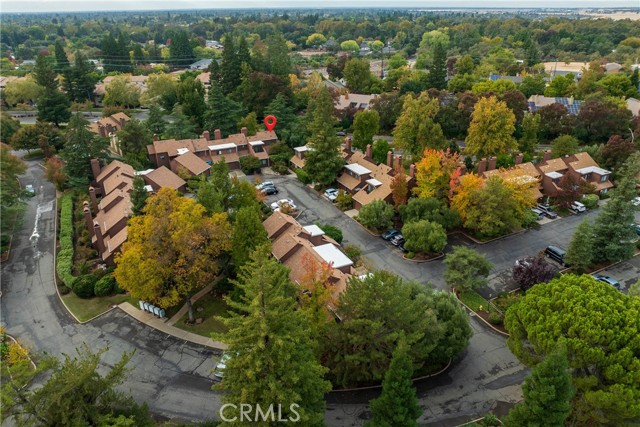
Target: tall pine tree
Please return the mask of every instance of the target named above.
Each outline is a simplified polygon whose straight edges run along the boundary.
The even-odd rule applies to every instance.
[[[447,73],[446,65],[447,57],[447,47],[442,43],[436,43],[434,46],[432,63],[429,69],[429,73],[427,78],[428,88],[444,89],[448,86],[446,81]]]
[[[371,402],[372,419],[365,424],[366,427],[417,427],[417,420],[422,413],[412,381],[413,369],[411,359],[408,354],[408,350],[405,338],[401,336],[387,372],[386,371],[381,396]]]
[[[53,61],[51,57],[40,54],[36,57],[36,62],[33,73],[37,83],[45,89],[42,94],[38,99],[37,114],[38,121],[53,122],[57,127],[60,123],[68,120],[70,116],[69,106],[70,102],[66,95],[58,89],[57,74],[55,70]]]
[[[525,381],[522,387],[525,401],[513,407],[505,421],[505,426],[516,427],[554,427],[563,426],[565,420],[571,412],[571,400],[576,392],[573,388],[566,349],[560,346],[551,353],[540,363],[534,368],[531,374]]]
[[[322,426],[324,418],[324,393],[330,389],[330,384],[323,379],[325,371],[314,354],[315,345],[309,337],[309,321],[304,312],[298,310],[295,289],[288,276],[288,269],[271,256],[269,245],[264,245],[254,251],[249,262],[240,270],[236,284],[242,296],[238,303],[228,297],[227,301],[234,309],[230,317],[221,319],[230,330],[221,337],[228,346],[227,352],[231,357],[226,363],[223,379],[219,387],[225,390],[223,401],[236,405],[240,402],[253,405],[254,411],[258,404],[264,412],[272,405],[281,405],[281,418],[295,421],[304,426]],[[223,422],[224,427],[247,426],[247,420],[241,421],[238,412],[239,406],[227,407],[224,414],[226,419],[237,417],[236,422]],[[274,407],[276,420],[250,423],[257,427],[277,425],[278,407]]]
[[[232,34],[227,34],[224,39],[223,46],[222,60],[220,69],[221,87],[223,93],[228,94],[234,91],[241,82],[241,77],[242,65],[236,51]]]
[[[312,180],[322,185],[328,185],[335,181],[339,172],[343,166],[344,162],[340,154],[340,140],[336,135],[334,127],[335,119],[333,113],[334,109],[333,105],[333,101],[328,89],[323,88],[316,99],[309,102],[313,107],[311,114],[312,120],[309,125],[309,130],[311,134],[308,144],[311,150],[307,152],[305,169],[309,174]]]
[[[108,143],[106,139],[96,137],[88,128],[89,122],[84,119],[80,113],[76,113],[70,120],[67,128],[65,145],[60,155],[65,162],[64,171],[69,177],[70,182],[73,186],[82,187],[88,185],[91,176],[90,161],[94,158],[100,159],[105,156]]]
[[[266,232],[259,215],[259,205],[241,207],[235,217],[232,239],[232,258],[236,269],[241,268],[249,259],[249,255],[259,246],[269,242]]]
[[[216,129],[220,129],[224,137],[237,132],[237,123],[243,116],[244,112],[242,106],[238,103],[230,99],[224,95],[221,89],[221,85],[216,82],[212,81],[208,96],[208,108],[204,115],[204,128],[212,132]]]

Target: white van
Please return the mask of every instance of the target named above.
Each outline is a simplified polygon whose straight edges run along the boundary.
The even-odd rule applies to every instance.
[[[570,208],[576,212],[577,213],[581,213],[586,211],[586,209],[585,205],[577,201],[576,201],[572,203]]]

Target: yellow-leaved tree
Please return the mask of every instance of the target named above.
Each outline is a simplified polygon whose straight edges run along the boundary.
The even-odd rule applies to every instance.
[[[444,148],[447,144],[441,126],[433,120],[440,109],[439,103],[437,98],[430,98],[428,93],[424,91],[416,99],[410,94],[405,96],[401,113],[397,120],[393,133],[395,147],[404,150],[412,155],[414,159],[419,158],[425,148]]]
[[[414,194],[420,197],[425,198],[434,197],[440,199],[445,199],[449,194],[451,178],[454,174],[461,166],[459,154],[451,152],[448,148],[445,150],[437,150],[429,148],[425,149],[421,160],[416,165],[416,185],[413,189]]]
[[[122,252],[115,257],[116,266],[115,275],[119,285],[134,297],[164,308],[173,307],[184,298],[189,306],[189,318],[193,322],[193,315],[191,307],[191,294],[213,282],[219,270],[218,259],[222,254],[229,251],[231,246],[231,228],[226,213],[217,213],[207,217],[204,207],[192,199],[180,196],[174,189],[162,188],[157,195],[149,198],[144,209],[144,214],[131,218],[128,228],[128,240],[123,245]]]
[[[484,179],[477,175],[471,173],[461,176],[457,184],[452,189],[453,194],[451,199],[450,206],[453,209],[457,211],[463,223],[466,220],[469,209],[472,203],[471,196],[472,198],[473,193],[483,188],[484,184]]]
[[[515,129],[515,115],[505,102],[499,100],[494,96],[486,98],[481,98],[475,105],[466,139],[466,146],[465,153],[472,156],[474,155],[478,158],[511,152],[517,149],[517,143],[513,136]]]

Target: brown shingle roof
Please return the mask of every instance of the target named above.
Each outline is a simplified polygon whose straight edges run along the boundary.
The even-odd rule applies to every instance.
[[[110,175],[117,169],[119,169],[125,173],[125,174],[130,176],[134,176],[135,172],[132,166],[123,162],[115,160],[110,163],[101,169],[100,173],[96,179],[97,182],[100,183]]]
[[[538,164],[538,168],[544,173],[561,171],[562,170],[568,169],[567,163],[566,165],[562,158],[558,158],[554,159],[551,159],[547,161]]]
[[[121,200],[110,209],[107,211],[100,210],[95,217],[95,221],[98,222],[101,231],[103,235],[109,234],[110,229],[121,221],[127,219],[131,213],[131,202],[129,194],[125,192],[122,196]]]
[[[144,177],[156,185],[157,188],[167,187],[172,188],[177,190],[186,185],[186,182],[181,178],[163,165],[157,169],[145,175]]]
[[[290,216],[280,212],[273,212],[263,223],[269,239],[270,239],[280,230],[285,227],[288,228],[292,226],[298,225],[297,221]]]
[[[174,158],[175,162],[187,169],[191,173],[196,176],[197,176],[209,170],[210,166],[196,155],[192,151]]]

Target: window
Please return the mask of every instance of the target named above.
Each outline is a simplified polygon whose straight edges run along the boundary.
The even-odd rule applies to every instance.
[[[253,147],[253,151],[256,153],[260,153],[264,151],[263,147],[259,145]]]
[[[160,157],[161,160],[164,160],[165,158],[164,154],[163,156],[162,154]]]
[[[606,182],[608,179],[608,175],[604,175],[600,178],[600,182]]]
[[[591,172],[590,172],[588,173],[587,173],[583,175],[582,176],[583,179],[587,181],[589,181],[591,178]]]

